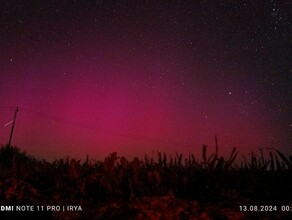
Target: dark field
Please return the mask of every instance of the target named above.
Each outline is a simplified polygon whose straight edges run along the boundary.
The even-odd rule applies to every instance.
[[[88,159],[83,162],[72,158],[62,159],[51,162],[40,160],[26,154],[16,147],[2,146],[0,150],[0,219],[23,219],[27,217],[41,219],[200,219],[204,220],[211,219],[292,219],[292,156],[284,155],[276,149],[265,149],[268,156],[265,158],[261,149],[258,155],[250,154],[239,165],[235,163],[238,153],[235,147],[228,158],[221,157],[216,153],[207,155],[207,147],[203,145],[202,158],[198,159],[191,154],[187,159],[178,154],[171,159],[164,154],[159,152],[157,161],[147,156],[142,159],[135,158],[131,161],[112,153],[102,161]],[[15,211],[18,205],[33,206],[33,211]],[[13,207],[14,211],[4,210],[8,207]],[[291,211],[287,211],[287,206],[291,207]],[[74,206],[71,210],[69,205]]]

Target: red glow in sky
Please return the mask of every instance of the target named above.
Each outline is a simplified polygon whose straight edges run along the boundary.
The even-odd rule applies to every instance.
[[[129,5],[118,3],[85,3],[81,5],[71,3],[41,4],[32,8],[26,3],[18,3],[14,5],[5,4],[2,24],[5,28],[0,40],[1,61],[0,92],[1,107],[0,124],[0,138],[2,145],[7,143],[11,126],[3,126],[12,119],[16,105],[20,107],[12,143],[34,155],[46,158],[57,158],[67,156],[83,158],[87,155],[97,158],[102,158],[114,151],[129,157],[151,155],[158,150],[169,154],[180,153],[200,153],[203,143],[214,149],[214,136],[218,136],[221,154],[227,154],[236,146],[243,154],[262,147],[277,147],[287,152],[291,139],[288,135],[291,131],[291,120],[288,85],[286,50],[285,39],[275,37],[286,31],[272,32],[268,27],[275,25],[272,21],[264,18],[270,16],[268,11],[260,12],[252,18],[243,6],[238,8],[231,4],[237,11],[220,8],[201,2],[188,4],[147,2],[142,4],[134,3]],[[260,29],[247,29],[248,23],[259,25]],[[257,32],[268,30],[267,34],[273,42]],[[277,43],[282,50],[275,50],[273,43]],[[271,54],[267,54],[263,48],[274,50]],[[17,7],[17,12],[12,10]]]

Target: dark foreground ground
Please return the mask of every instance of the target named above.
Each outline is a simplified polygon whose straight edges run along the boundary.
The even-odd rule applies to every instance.
[[[196,160],[191,154],[189,158],[182,158],[181,154],[173,158],[167,158],[165,154],[158,153],[158,160],[147,157],[130,161],[113,153],[102,161],[87,160],[83,162],[71,158],[57,160],[51,163],[28,156],[17,148],[4,146],[0,148],[0,219],[125,219],[199,219],[203,220],[214,219],[292,219],[292,163],[291,156],[285,156],[272,148],[269,153],[269,159],[252,155],[239,166],[234,164],[238,152],[234,148],[229,158],[225,159],[216,154],[206,157],[206,147],[203,147],[202,161]]]
[[[167,220],[171,219],[175,220],[184,219],[202,220],[221,219],[231,220],[244,219],[292,219],[292,215],[291,211],[281,211],[281,205],[277,205],[278,211],[248,211],[250,212],[241,211],[233,206],[231,208],[224,201],[216,203],[206,203],[195,201],[191,201],[183,199],[178,199],[172,195],[168,195],[164,196],[149,196],[135,199],[130,202],[108,202],[97,204],[85,204],[78,206],[83,210],[75,211],[57,211],[53,212],[49,211],[12,211],[0,211],[0,219],[62,219],[74,220],[75,219],[140,219]],[[255,203],[243,203],[249,205]]]

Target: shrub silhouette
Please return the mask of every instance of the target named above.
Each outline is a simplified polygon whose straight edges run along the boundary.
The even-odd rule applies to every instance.
[[[3,144],[0,148],[0,166],[7,168],[11,168],[18,163],[25,163],[30,161],[34,159],[32,157],[27,155],[26,152],[22,152],[18,147],[6,145],[4,147]]]

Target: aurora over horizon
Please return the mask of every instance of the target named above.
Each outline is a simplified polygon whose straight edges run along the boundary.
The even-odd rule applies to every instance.
[[[155,1],[140,1],[135,3],[128,1],[57,1],[44,2],[15,1],[1,2],[0,25],[0,144],[6,144],[9,137],[11,124],[7,125],[13,118],[15,108],[19,106],[12,143],[32,155],[49,159],[69,156],[83,159],[88,155],[93,158],[103,158],[112,152],[118,152],[118,156],[141,157],[145,154],[151,155],[158,150],[167,154],[182,153],[201,153],[202,144],[207,144],[209,153],[215,149],[214,136],[218,137],[220,154],[228,155],[234,146],[244,155],[252,151],[257,153],[259,148],[275,147],[285,153],[291,153],[292,134],[291,97],[291,54],[289,54],[291,22],[288,18],[288,2],[273,1],[258,3],[251,1],[173,1],[169,2]]]

